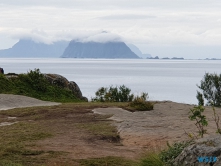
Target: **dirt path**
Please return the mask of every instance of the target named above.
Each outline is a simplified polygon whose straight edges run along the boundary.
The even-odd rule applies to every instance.
[[[43,101],[33,98],[25,96],[20,95],[4,94],[0,94],[0,110],[6,110],[16,108],[30,107],[37,106],[46,106],[59,105],[60,103],[51,102]]]

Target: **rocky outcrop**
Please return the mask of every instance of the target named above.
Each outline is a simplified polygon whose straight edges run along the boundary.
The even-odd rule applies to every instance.
[[[193,144],[185,148],[182,152],[175,160],[175,165],[180,166],[180,165],[185,166],[221,166],[221,135],[215,135],[217,136],[212,136],[204,138],[198,140]],[[199,159],[201,158],[198,157],[205,157],[200,160]]]
[[[45,78],[49,81],[50,84],[58,86],[62,88],[70,90],[74,95],[75,96],[81,100],[88,102],[88,99],[86,97],[82,96],[82,93],[78,85],[73,81],[69,81],[64,77],[60,75],[56,74],[44,74]],[[5,74],[5,77],[9,79],[15,79],[19,77],[19,75],[15,73],[7,73],[9,74]]]
[[[44,75],[49,82],[54,85],[56,85],[62,88],[68,89],[69,90],[78,98],[85,101],[89,101],[88,100],[86,97],[82,96],[82,93],[79,87],[74,81],[70,81],[70,82],[64,77],[60,75],[56,74],[44,74]]]

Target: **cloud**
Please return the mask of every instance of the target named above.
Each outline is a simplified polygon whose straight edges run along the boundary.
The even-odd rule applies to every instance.
[[[12,37],[14,40],[11,45],[21,38],[31,39],[37,42],[43,42],[48,44],[60,40],[77,40],[85,42],[92,41],[100,42],[115,41],[123,41],[133,43],[136,45],[144,45],[144,48],[155,47],[159,50],[157,46],[167,46],[172,48],[174,46],[208,46],[221,45],[221,0],[215,0],[210,1],[206,0],[156,0],[139,0],[135,1],[121,0],[95,0],[93,1],[85,0],[16,0],[0,0],[0,18],[1,22],[0,29],[0,44],[1,48],[8,48],[9,42],[5,45],[7,38]],[[110,33],[102,33],[103,29]]]
[[[136,20],[140,19],[138,20],[143,19],[141,20],[145,19],[149,19],[156,18],[156,16],[150,15],[146,15],[142,14],[144,15],[138,14],[122,14],[118,15],[114,14],[115,15],[110,15],[98,18],[100,19],[109,20]]]
[[[98,42],[102,43],[109,42],[116,42],[123,41],[123,40],[119,35],[104,31],[100,30],[101,31],[90,31],[76,30],[52,32],[48,32],[41,30],[37,30],[37,29],[29,31],[23,29],[22,31],[21,29],[14,32],[10,36],[14,39],[18,39],[16,40],[22,39],[26,39],[34,41],[38,43],[52,44],[54,42],[62,40],[70,41],[73,40],[84,42]]]
[[[216,6],[218,9],[221,1],[217,0],[212,0],[212,2],[207,0],[174,0],[138,0],[134,1],[122,0],[92,0],[94,1],[86,0],[1,0],[0,5],[21,6],[53,6],[57,7],[74,8],[95,9],[99,9],[116,8],[142,8],[147,7],[168,8],[172,9],[177,8],[182,8],[207,7]]]
[[[109,41],[114,42],[118,42],[122,41],[122,38],[118,35],[106,32],[101,32],[101,33],[93,35],[94,36],[88,36],[87,38],[83,38],[83,39],[79,41],[86,42],[92,42],[90,41],[102,43],[111,42]]]
[[[29,31],[21,30],[16,30],[18,31],[14,31],[11,35],[12,38],[15,39],[19,39],[17,40],[22,39],[31,40],[37,43],[39,43],[52,44],[53,42],[53,38],[45,32],[42,30],[33,30]]]

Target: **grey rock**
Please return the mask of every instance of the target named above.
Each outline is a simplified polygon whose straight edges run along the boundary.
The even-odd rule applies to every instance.
[[[71,93],[75,94],[75,96],[82,99],[83,98],[82,93],[79,87],[75,82],[71,81],[68,83],[68,88],[73,92]]]
[[[177,166],[221,166],[221,135],[214,135],[216,136],[212,136],[200,139],[196,141],[195,142],[195,143],[185,148],[179,156],[175,159],[175,163],[173,163]],[[201,162],[198,161],[198,157],[217,157],[217,161],[213,163],[209,163]]]
[[[145,59],[159,59],[159,57],[157,56],[155,57],[148,57]]]
[[[62,88],[68,89],[69,90],[78,98],[84,101],[88,101],[88,99],[86,97],[82,96],[82,93],[79,87],[74,81],[70,81],[70,82],[64,77],[60,75],[56,74],[44,74],[44,75],[49,82],[54,85],[56,85]]]

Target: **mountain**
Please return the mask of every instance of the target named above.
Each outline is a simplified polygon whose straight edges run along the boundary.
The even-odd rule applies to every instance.
[[[141,58],[147,59],[145,58],[151,58],[151,54],[144,54],[140,51],[138,47],[133,44],[129,44],[129,42],[127,45],[131,50],[133,52],[138,56]]]
[[[108,42],[104,43],[94,42],[81,42],[73,40],[69,43],[69,45],[68,46],[61,57],[64,58],[105,58],[109,59],[122,58],[135,59],[139,58],[135,53],[131,51],[127,45],[123,42]]]
[[[31,40],[24,40],[22,39],[13,46],[13,47],[8,49],[0,50],[0,59],[1,57],[8,58],[12,58],[16,57],[16,58],[20,57],[27,58],[37,58],[41,57],[58,58],[63,53],[69,42],[65,41],[59,41],[52,44],[50,44],[38,43]]]
[[[142,53],[139,49],[139,48],[132,44],[127,44],[127,45],[130,49],[130,50],[136,54],[137,56],[142,57]]]

